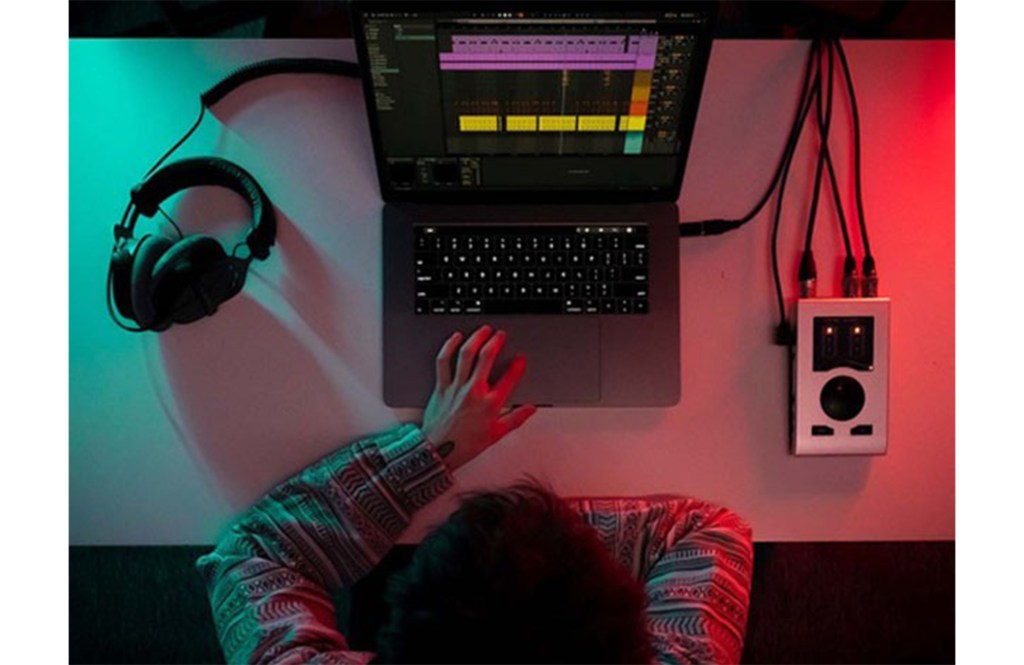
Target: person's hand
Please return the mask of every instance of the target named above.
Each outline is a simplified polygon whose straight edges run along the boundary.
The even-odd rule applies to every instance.
[[[507,402],[524,374],[527,362],[521,354],[515,357],[507,370],[492,386],[488,382],[493,365],[505,342],[506,333],[499,330],[492,335],[492,329],[485,325],[476,331],[463,343],[463,334],[457,331],[443,345],[436,359],[436,385],[424,413],[422,429],[426,437],[437,449],[449,467],[454,470],[468,462],[523,423],[536,412],[536,406],[528,405],[507,409]]]

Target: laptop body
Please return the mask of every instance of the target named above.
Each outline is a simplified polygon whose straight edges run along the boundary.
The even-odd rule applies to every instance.
[[[468,334],[485,323],[509,333],[491,378],[497,377],[516,353],[527,356],[527,371],[511,402],[546,406],[672,406],[680,400],[678,213],[676,206],[710,47],[710,3],[648,2],[610,3],[421,3],[353,1],[353,31],[364,70],[364,89],[383,199],[383,394],[389,407],[423,407],[433,390],[436,354],[456,329]]]

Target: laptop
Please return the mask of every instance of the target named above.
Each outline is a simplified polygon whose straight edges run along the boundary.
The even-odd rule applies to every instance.
[[[383,199],[383,395],[391,407],[424,407],[433,389],[435,358],[443,342],[457,329],[467,334],[486,323],[509,334],[491,377],[495,380],[517,352],[527,356],[527,371],[511,402],[551,406],[672,406],[680,400],[678,198],[710,50],[713,4],[704,2],[390,2],[353,0],[352,15],[381,192]]]

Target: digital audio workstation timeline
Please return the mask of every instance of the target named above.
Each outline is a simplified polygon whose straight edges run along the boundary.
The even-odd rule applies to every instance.
[[[503,189],[666,189],[678,184],[700,93],[700,59],[708,56],[699,37],[707,30],[709,17],[705,11],[645,11],[627,6],[628,11],[541,11],[393,11],[368,13],[358,28],[364,31],[377,145],[385,170],[381,181],[393,191],[499,191]]]

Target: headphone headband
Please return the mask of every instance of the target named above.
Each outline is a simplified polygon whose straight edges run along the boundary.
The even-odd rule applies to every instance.
[[[267,257],[276,235],[276,221],[271,204],[265,193],[253,177],[245,169],[230,161],[215,157],[187,158],[171,163],[155,172],[131,191],[132,213],[124,225],[115,230],[117,237],[132,237],[134,227],[139,215],[150,217],[155,215],[160,204],[175,194],[189,188],[199,186],[220,186],[230,189],[245,198],[252,208],[252,227],[246,237],[245,242],[252,256],[261,260]]]

